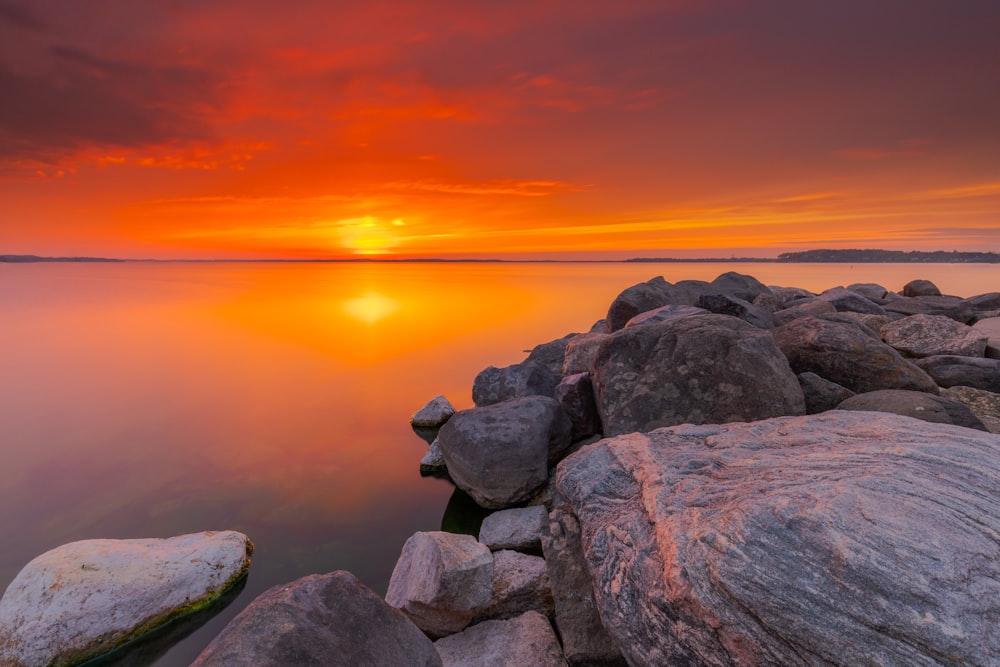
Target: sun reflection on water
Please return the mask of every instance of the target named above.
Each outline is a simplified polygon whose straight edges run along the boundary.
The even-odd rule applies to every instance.
[[[369,291],[359,297],[346,300],[342,303],[343,310],[349,315],[368,324],[373,325],[391,315],[398,310],[399,306],[398,302],[377,292]]]

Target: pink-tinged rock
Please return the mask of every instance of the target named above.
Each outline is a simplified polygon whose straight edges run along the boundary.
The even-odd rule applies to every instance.
[[[980,320],[973,325],[974,330],[981,334],[987,336],[987,343],[984,355],[989,358],[996,359],[1000,359],[1000,317],[993,317]]]
[[[247,572],[253,547],[246,535],[232,531],[189,534],[165,539],[88,540],[62,545],[32,560],[12,581],[0,602],[0,666],[11,667],[79,664],[115,649],[178,617],[207,607]]]
[[[590,373],[592,369],[599,345],[608,335],[607,333],[593,332],[574,337],[568,342],[565,352],[562,376],[568,376],[580,373]]]
[[[509,620],[490,620],[475,625],[460,633],[438,640],[435,644],[445,667],[565,667],[566,663],[555,635],[548,620],[537,612],[530,611]]]
[[[974,328],[943,316],[916,314],[884,325],[881,329],[881,336],[884,342],[906,355],[917,357],[924,357],[938,355],[954,355],[974,357],[983,357],[989,336],[975,330]]]
[[[778,418],[755,423],[675,427],[603,440],[567,457],[558,468],[558,488],[580,520],[584,552],[604,624],[632,665],[997,665],[1000,646],[1000,438],[990,434],[890,414],[837,412],[807,417]]]
[[[536,611],[548,617],[554,616],[554,604],[545,561],[542,557],[525,554],[510,550],[502,550],[494,553],[492,596],[490,601],[477,615],[473,622],[492,619],[511,618],[527,611]]]
[[[435,638],[458,632],[467,626],[479,609],[490,601],[492,593],[493,571],[493,558],[489,549],[471,536],[440,532],[418,532],[411,536],[404,545],[391,577],[385,599],[388,604],[399,609],[430,637]]]

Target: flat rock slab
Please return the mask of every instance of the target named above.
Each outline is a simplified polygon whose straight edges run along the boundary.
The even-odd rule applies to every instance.
[[[938,355],[955,355],[975,357],[983,357],[989,336],[971,327],[944,316],[917,314],[889,323],[882,327],[881,334],[883,341],[902,353],[916,357],[924,357]]]
[[[247,572],[253,547],[246,535],[232,531],[194,533],[165,539],[88,540],[62,545],[34,559],[14,578],[0,602],[0,666],[9,667],[76,664],[104,654],[173,619],[208,606]]]
[[[500,666],[521,667],[565,667],[566,663],[555,635],[548,620],[537,612],[530,611],[509,620],[492,620],[477,624],[460,633],[438,640],[435,644],[445,667],[495,667]]]
[[[1000,438],[990,434],[893,415],[836,411],[808,417],[779,418],[748,424],[681,426],[603,440],[570,456],[559,465],[558,487],[580,520],[584,552],[605,626],[633,665],[997,665],[1000,647]]]
[[[307,576],[291,583],[273,587],[259,596],[227,625],[193,663],[191,667],[229,667],[235,665],[252,665],[262,667],[283,667],[293,665],[406,665],[434,667],[442,664],[433,644],[404,614],[388,605],[374,592],[362,584],[350,572],[338,571],[328,574]]]
[[[541,535],[548,521],[548,515],[544,506],[531,506],[497,511],[484,518],[479,534],[479,541],[486,545],[492,551],[510,549],[525,552],[541,552]]]

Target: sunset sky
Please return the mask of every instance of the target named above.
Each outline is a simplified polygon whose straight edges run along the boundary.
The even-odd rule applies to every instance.
[[[1000,251],[1000,2],[996,0],[425,0],[294,0],[0,0],[0,254],[87,255],[140,258],[504,257],[579,258],[772,256],[788,250],[861,247]]]

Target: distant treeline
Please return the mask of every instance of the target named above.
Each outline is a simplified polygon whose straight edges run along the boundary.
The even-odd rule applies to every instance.
[[[114,259],[85,257],[44,257],[32,255],[0,255],[0,262],[17,263],[50,262],[119,262],[123,260]]]
[[[820,249],[806,251],[782,253],[778,257],[779,262],[848,263],[1000,263],[1000,253],[988,252],[928,251],[901,251],[870,249],[857,250],[847,249]]]

